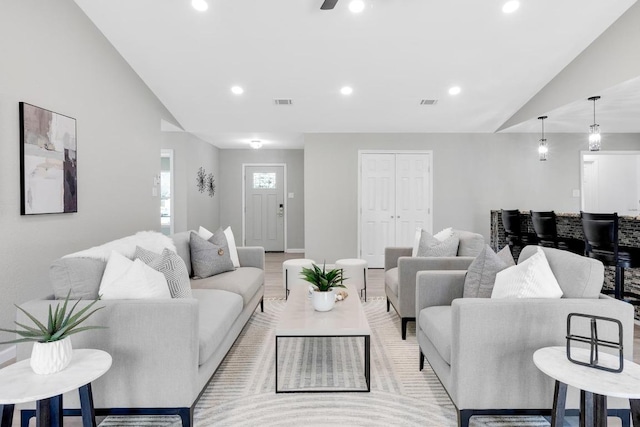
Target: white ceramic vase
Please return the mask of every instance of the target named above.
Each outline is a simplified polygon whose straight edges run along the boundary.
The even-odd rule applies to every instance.
[[[61,371],[69,365],[72,355],[72,347],[70,337],[67,337],[61,340],[43,343],[35,342],[32,351],[30,362],[30,366],[36,374],[44,375],[51,374]]]
[[[314,291],[312,297],[312,304],[315,310],[321,312],[330,311],[334,307],[335,303],[335,293],[333,289],[329,290],[331,291],[326,292]]]

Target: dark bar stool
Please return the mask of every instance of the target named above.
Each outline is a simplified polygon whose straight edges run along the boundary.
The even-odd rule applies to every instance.
[[[615,285],[614,294],[616,299],[624,299],[624,297],[629,297],[634,299],[627,301],[635,305],[640,305],[640,295],[630,292],[625,291],[624,286],[624,268],[640,268],[640,251],[636,248],[619,246],[618,239],[618,231],[619,219],[617,213],[610,214],[596,213],[588,213],[580,211],[581,216],[583,231],[585,238],[585,255],[599,260],[605,265],[615,267]]]
[[[557,234],[556,215],[554,211],[530,211],[532,224],[540,246],[564,249],[566,249],[566,245],[560,241]]]
[[[510,247],[515,258],[517,252],[525,246],[536,242],[534,237],[528,233],[523,233],[521,227],[521,218],[519,210],[501,210],[502,219],[506,241]],[[519,250],[518,251],[514,250],[516,246]]]

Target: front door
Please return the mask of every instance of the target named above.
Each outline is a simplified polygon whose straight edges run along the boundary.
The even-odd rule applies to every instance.
[[[284,216],[285,212],[284,199],[284,166],[248,166],[245,169],[245,246],[263,246],[265,251],[284,252]]]

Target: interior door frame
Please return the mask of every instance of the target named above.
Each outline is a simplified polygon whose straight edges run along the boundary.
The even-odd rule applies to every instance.
[[[170,219],[171,217],[170,226],[170,234],[173,235],[175,227],[175,209],[174,205],[175,197],[175,193],[174,189],[175,185],[174,162],[174,149],[161,149],[161,158],[165,157],[169,158],[170,164],[169,172],[171,177],[170,188],[171,199],[170,206]],[[161,198],[161,193],[158,197]]]
[[[364,154],[429,154],[429,162],[428,164],[430,172],[429,188],[430,194],[430,201],[429,208],[430,212],[429,219],[429,226],[432,231],[433,229],[433,178],[434,174],[433,163],[433,150],[374,150],[367,149],[363,150],[358,150],[358,184],[357,199],[358,203],[357,226],[357,257],[362,257],[362,252],[361,241],[362,237],[361,233],[362,211],[362,155]]]
[[[283,237],[284,241],[284,252],[287,252],[287,247],[288,211],[287,172],[287,167],[286,163],[242,163],[242,175],[241,179],[242,185],[242,243],[244,247],[246,243],[246,167],[283,167],[283,192],[284,214],[283,223],[284,235]]]

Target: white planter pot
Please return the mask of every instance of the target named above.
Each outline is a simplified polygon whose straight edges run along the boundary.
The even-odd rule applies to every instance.
[[[331,291],[325,292],[314,291],[312,297],[312,304],[315,310],[320,312],[329,311],[334,307],[335,303],[335,293],[333,289]]]
[[[30,366],[36,374],[46,375],[58,372],[62,370],[68,366],[71,360],[72,354],[72,349],[70,337],[67,337],[62,340],[43,343],[36,342],[33,347],[30,362]]]

